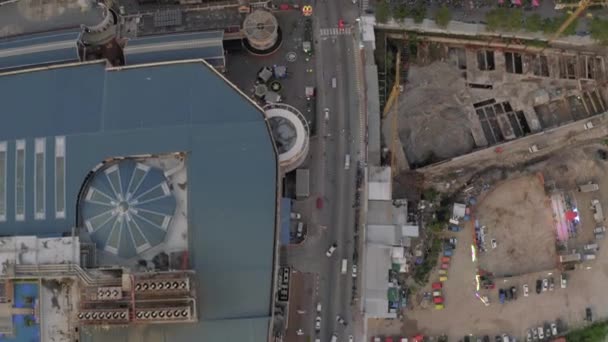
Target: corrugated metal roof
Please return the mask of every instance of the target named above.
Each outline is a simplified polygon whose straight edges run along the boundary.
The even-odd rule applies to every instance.
[[[8,141],[7,176],[7,221],[0,223],[0,234],[35,234],[69,232],[74,225],[76,200],[84,178],[93,167],[107,157],[187,151],[190,259],[197,274],[200,323],[188,325],[165,325],[161,328],[151,326],[141,329],[143,336],[155,336],[149,341],[265,340],[268,333],[273,275],[278,166],[277,156],[263,112],[202,62],[189,62],[131,68],[105,69],[104,63],[89,63],[0,76],[0,99],[6,112],[15,114],[0,127],[0,141]],[[55,152],[54,136],[65,136],[65,219],[56,219],[54,213],[54,181],[46,181],[46,219],[35,220],[32,206],[34,152],[32,148],[34,137],[47,137],[47,156],[53,156]],[[26,144],[26,218],[23,222],[14,220],[15,173],[15,139],[24,139]],[[46,180],[52,180],[55,175],[54,158],[46,158]],[[97,333],[91,340],[109,340],[117,332],[113,330]],[[135,333],[135,329],[128,329],[124,334]],[[248,165],[245,173],[241,165]],[[238,192],[240,200],[233,200]]]
[[[224,64],[223,31],[213,31],[211,32],[204,32],[177,34],[130,39],[127,43],[124,49],[125,61],[127,65],[179,60],[194,59],[200,58],[208,60],[213,60],[215,64],[221,63],[220,65]]]
[[[64,31],[15,37],[0,41],[0,70],[21,68],[34,65],[78,61],[77,41],[81,30],[73,31]]]

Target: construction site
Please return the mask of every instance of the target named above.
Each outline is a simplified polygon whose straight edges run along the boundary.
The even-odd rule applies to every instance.
[[[487,148],[499,148],[515,140],[549,131],[570,123],[587,119],[606,111],[606,64],[602,54],[591,51],[531,47],[520,42],[476,41],[408,33],[378,32],[376,56],[379,71],[380,101],[384,116],[382,128],[383,144],[388,150],[394,151],[398,169],[415,169],[445,161]]]

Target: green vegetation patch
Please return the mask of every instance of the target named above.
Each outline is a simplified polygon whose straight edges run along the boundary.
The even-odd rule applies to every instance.
[[[566,336],[566,341],[585,342],[603,342],[608,334],[608,321],[601,322],[595,323],[589,326],[571,331]]]

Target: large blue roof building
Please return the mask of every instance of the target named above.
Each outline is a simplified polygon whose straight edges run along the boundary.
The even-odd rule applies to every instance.
[[[277,154],[263,111],[202,60],[109,69],[104,62],[80,63],[0,74],[0,96],[4,118],[0,131],[0,235],[56,235],[70,233],[74,227],[96,233],[101,244],[119,256],[129,257],[146,243],[157,243],[164,238],[158,231],[143,229],[145,225],[160,226],[172,213],[176,203],[166,194],[164,174],[136,163],[122,163],[104,170],[104,177],[87,180],[88,190],[82,194],[85,179],[100,162],[109,158],[180,152],[188,157],[188,237],[190,261],[196,273],[199,323],[157,325],[117,328],[83,334],[80,341],[133,341],[133,334],[142,334],[145,341],[267,341],[272,313],[278,198],[278,169]],[[138,208],[140,215],[137,227],[108,220],[113,225],[121,225],[122,229],[114,234],[92,219],[112,210],[120,211],[129,207]],[[113,183],[118,174],[124,180]]]

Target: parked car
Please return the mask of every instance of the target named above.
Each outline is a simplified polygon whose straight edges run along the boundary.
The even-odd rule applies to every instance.
[[[541,293],[542,289],[542,280],[538,279],[536,282],[536,293],[539,294]]]
[[[455,225],[449,225],[448,227],[449,231],[456,232],[458,232],[462,229],[459,226]]]
[[[566,288],[567,286],[567,278],[566,274],[562,273],[560,276],[561,282],[560,280],[561,286],[561,288]]]
[[[504,304],[505,300],[505,291],[503,289],[499,289],[499,300],[501,304]]]
[[[528,297],[529,295],[529,289],[528,284],[525,284],[521,287],[523,287],[523,291],[524,297]]]
[[[290,214],[290,218],[294,220],[298,220],[301,219],[301,214],[296,212],[291,212]]]
[[[556,323],[551,323],[550,328],[551,326],[551,331],[553,336],[557,336],[558,334],[557,326]]]
[[[355,278],[357,277],[357,266],[358,265],[354,264],[352,266],[352,277]]]
[[[315,329],[316,331],[320,331],[321,327],[321,318],[320,316],[316,316],[315,321]]]
[[[530,329],[532,330],[532,335],[533,341],[537,341],[538,339],[538,333],[536,329],[534,328]]]
[[[600,240],[604,239],[605,235],[604,233],[595,233],[594,236],[596,240]]]
[[[532,342],[532,334],[531,330],[528,330],[526,336],[526,342]]]
[[[496,239],[491,239],[491,246],[494,250],[497,246],[497,242]]]
[[[583,246],[583,249],[586,251],[595,251],[599,250],[599,247],[597,243],[593,243],[591,244],[587,244]]]
[[[450,249],[445,249],[443,253],[443,255],[447,257],[451,257],[453,255],[453,251]]]
[[[544,292],[548,290],[548,285],[549,283],[547,278],[546,278],[542,280],[542,291]]]
[[[544,333],[542,325],[541,327],[540,325],[537,329],[538,334],[538,338],[541,340],[544,339]]]
[[[343,318],[339,315],[336,316],[336,321],[344,326],[347,326],[347,324]]]
[[[516,300],[517,298],[517,288],[514,286],[513,285],[510,289],[511,296],[513,300]]]
[[[510,289],[506,289],[504,290],[505,292],[506,300],[509,301],[513,299],[512,295],[512,291],[511,293]]]
[[[327,251],[326,254],[327,257],[331,257],[337,248],[337,244],[335,243],[331,245]]]
[[[552,333],[549,323],[545,323],[544,326],[545,332],[545,336],[548,340],[552,335]]]

